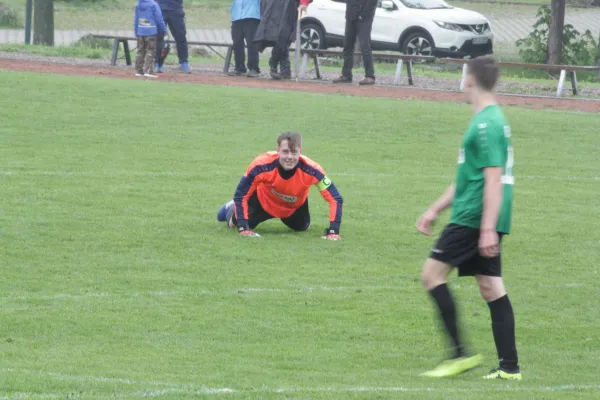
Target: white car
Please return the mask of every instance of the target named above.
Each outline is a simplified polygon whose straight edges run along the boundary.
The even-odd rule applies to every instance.
[[[442,0],[380,0],[373,22],[371,37],[373,50],[396,50],[408,55],[416,55],[459,58],[480,56],[493,53],[493,34],[489,21],[482,15],[473,11],[454,7]],[[343,46],[345,19],[346,0],[314,0],[308,7],[307,11],[301,22],[301,46],[306,49],[324,49]]]

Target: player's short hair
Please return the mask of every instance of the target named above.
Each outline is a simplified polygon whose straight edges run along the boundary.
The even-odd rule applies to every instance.
[[[279,136],[277,140],[278,147],[280,146],[282,142],[287,140],[288,142],[288,147],[292,150],[294,150],[298,148],[302,148],[302,139],[301,135],[297,132],[282,132]]]
[[[499,63],[491,56],[481,56],[469,60],[467,66],[469,74],[475,79],[475,83],[482,89],[489,91],[493,90],[498,80],[500,73]]]

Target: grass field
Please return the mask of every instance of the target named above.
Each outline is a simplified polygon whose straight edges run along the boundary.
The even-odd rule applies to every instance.
[[[130,29],[132,22],[135,0],[73,1],[65,2],[55,0],[55,23],[56,29],[66,30],[75,29],[83,30],[104,29]],[[185,0],[186,17],[188,28],[229,28],[231,0]],[[450,5],[474,10],[483,13],[487,16],[496,15],[507,16],[528,15],[535,16],[536,6],[542,4],[550,4],[549,0],[492,1],[449,1]],[[21,0],[1,0],[0,4],[4,3],[17,13],[20,28],[24,25],[25,2]],[[507,5],[502,3],[520,3]]]
[[[598,115],[508,108],[506,112],[512,123],[516,177],[513,233],[504,244],[505,277],[517,318],[517,341],[525,381],[518,383],[486,382],[479,379],[496,362],[487,308],[470,279],[451,279],[470,342],[486,356],[486,366],[450,380],[429,380],[417,376],[444,356],[444,345],[431,304],[419,283],[420,267],[434,239],[417,236],[413,227],[417,216],[453,179],[459,141],[471,114],[468,105],[402,101],[151,82],[38,75],[2,71],[0,75],[0,95],[6,99],[0,110],[2,145],[0,149],[0,257],[2,316],[0,327],[0,399],[204,398],[317,399],[592,399],[600,396],[597,368],[600,351],[597,334],[600,329],[596,264],[600,254],[599,212]],[[313,223],[309,233],[291,234],[278,220],[259,226],[263,239],[243,239],[214,220],[219,205],[231,198],[239,178],[253,157],[273,147],[276,135],[284,129],[303,132],[305,153],[321,163],[344,197],[343,242],[325,242],[319,236],[327,224],[327,205],[315,191],[309,196]]]

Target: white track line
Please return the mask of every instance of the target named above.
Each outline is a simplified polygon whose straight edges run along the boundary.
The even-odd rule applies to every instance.
[[[93,298],[138,297],[170,297],[175,296],[222,295],[226,294],[235,295],[257,293],[298,293],[321,292],[346,292],[394,290],[402,290],[401,286],[396,286],[326,286],[295,288],[256,288],[250,287],[216,290],[192,290],[184,292],[174,291],[125,292],[121,293],[95,292],[77,294],[61,293],[48,295],[44,294],[35,294],[12,296],[4,296],[0,298],[5,301],[12,300],[75,300],[85,298]]]
[[[253,389],[213,388],[200,385],[172,383],[174,382],[141,381],[122,378],[114,378],[99,376],[63,374],[63,373],[8,368],[2,371],[21,374],[40,375],[69,381],[84,382],[104,382],[128,385],[151,386],[163,387],[159,389],[139,390],[133,393],[125,394],[115,393],[119,395],[123,395],[129,398],[146,398],[155,397],[167,394],[178,394],[217,395],[227,393],[251,394],[256,393],[288,394],[309,392],[334,393],[371,393],[402,392],[425,393],[435,392],[452,393],[536,392],[564,392],[585,390],[590,391],[600,391],[600,384],[591,385],[577,384],[550,386],[523,386],[519,383],[498,385],[481,382],[476,386],[472,386],[468,388],[438,387],[407,387],[403,386],[381,387],[356,386],[352,387],[306,387],[284,388],[273,388],[265,386]],[[39,394],[44,398],[56,398],[54,394]],[[28,393],[20,393],[18,398],[27,398]],[[13,397],[3,397],[8,399]]]
[[[25,294],[13,296],[1,296],[0,300],[7,302],[19,300],[45,300],[49,301],[58,300],[77,300],[89,298],[108,298],[165,297],[196,296],[211,296],[234,295],[273,293],[292,294],[326,292],[344,292],[353,293],[383,291],[405,291],[411,289],[400,281],[398,285],[364,286],[321,286],[298,288],[257,288],[251,287],[216,290],[210,290],[168,291],[126,292],[121,293],[99,292],[94,292],[74,294],[68,293],[44,294]],[[546,284],[528,285],[511,285],[510,289],[526,288],[530,289],[534,287],[542,289],[575,288],[592,287],[592,283],[565,282],[563,283],[550,285]],[[463,284],[454,282],[452,286],[454,290],[476,290],[477,286],[473,284]]]

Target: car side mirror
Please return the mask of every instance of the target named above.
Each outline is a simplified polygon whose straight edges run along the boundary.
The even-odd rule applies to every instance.
[[[389,0],[383,0],[381,3],[381,7],[386,10],[394,10],[395,8],[393,1]]]

